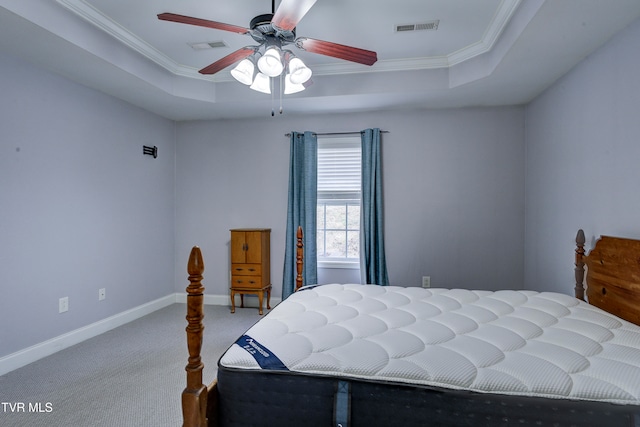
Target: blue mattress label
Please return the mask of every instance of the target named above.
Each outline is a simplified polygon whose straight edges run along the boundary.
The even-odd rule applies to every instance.
[[[288,370],[288,369],[277,356],[276,356],[269,350],[261,344],[251,337],[247,335],[243,335],[235,342],[237,344],[250,354],[251,354],[262,369],[273,370]]]

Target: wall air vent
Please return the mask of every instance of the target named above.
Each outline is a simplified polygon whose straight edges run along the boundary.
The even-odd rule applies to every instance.
[[[227,47],[227,44],[223,41],[214,41],[212,42],[203,42],[189,43],[189,45],[192,49],[197,50],[204,50],[218,48]]]
[[[405,24],[395,25],[395,32],[405,32],[427,30],[438,30],[439,20],[431,20],[433,21],[422,22],[422,23]]]

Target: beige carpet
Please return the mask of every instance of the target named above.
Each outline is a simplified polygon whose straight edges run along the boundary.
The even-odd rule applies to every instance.
[[[92,427],[137,426],[178,426],[182,425],[181,393],[185,386],[185,366],[187,362],[185,304],[175,304],[0,377],[0,402],[5,402],[0,408],[0,426]],[[205,365],[204,382],[208,383],[215,377],[216,365],[219,357],[240,335],[261,317],[255,308],[237,309],[235,314],[231,314],[228,307],[216,306],[205,306],[205,336],[202,354]]]

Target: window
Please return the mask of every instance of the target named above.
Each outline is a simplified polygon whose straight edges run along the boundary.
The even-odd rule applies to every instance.
[[[330,138],[318,137],[317,216],[317,253],[319,266],[355,268],[359,267],[360,229],[361,171],[361,144],[360,137],[356,135],[352,137]]]

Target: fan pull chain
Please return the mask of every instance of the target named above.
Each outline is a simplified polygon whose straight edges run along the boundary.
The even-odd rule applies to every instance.
[[[269,78],[270,82],[270,86],[271,100],[272,107],[271,116],[273,117],[275,116],[274,105],[274,89],[273,78]]]

